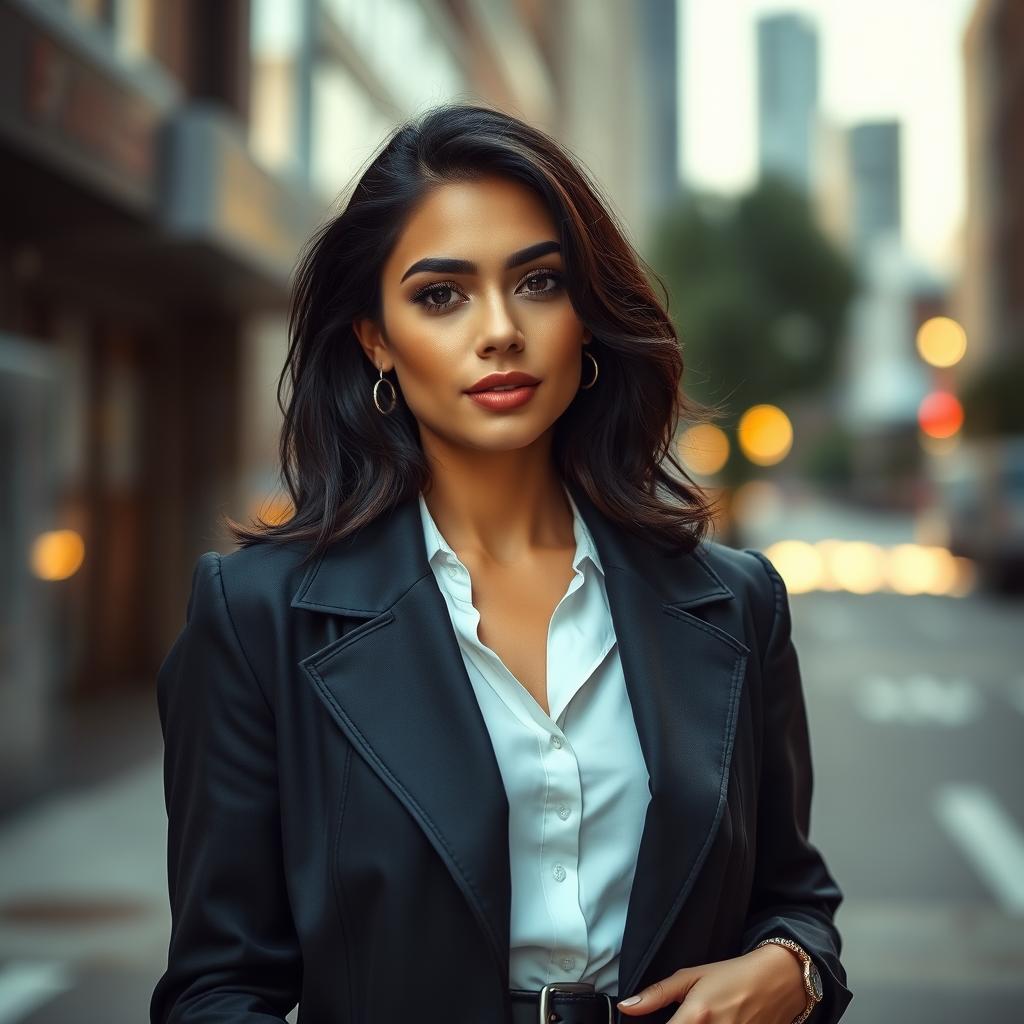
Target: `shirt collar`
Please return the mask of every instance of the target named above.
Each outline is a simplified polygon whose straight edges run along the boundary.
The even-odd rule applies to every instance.
[[[588,558],[599,571],[604,572],[593,538],[579,509],[570,492],[563,484],[563,489],[569,501],[573,514],[573,524],[576,547],[573,562],[574,570],[582,571],[582,563]],[[432,564],[436,557],[453,561],[457,561],[457,556],[440,532],[429,510],[421,491],[418,498],[428,559]]]

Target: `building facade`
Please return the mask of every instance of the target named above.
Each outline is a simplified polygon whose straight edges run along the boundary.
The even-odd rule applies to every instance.
[[[8,0],[0,5],[0,158],[4,231],[0,240],[0,397],[4,600],[0,614],[0,806],[30,789],[55,740],[54,710],[106,692],[152,687],[156,667],[183,623],[191,567],[202,550],[232,548],[218,517],[279,512],[277,383],[284,359],[290,274],[303,244],[395,123],[436,102],[458,99],[498,106],[552,132],[584,160],[642,246],[653,180],[661,175],[657,118],[674,117],[663,104],[645,103],[638,56],[645,35],[628,7],[607,1],[607,25],[581,0],[553,6],[536,0],[297,0],[159,0]]]

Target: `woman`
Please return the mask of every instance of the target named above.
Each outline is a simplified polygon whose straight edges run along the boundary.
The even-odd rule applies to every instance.
[[[843,896],[808,836],[813,767],[785,585],[766,557],[706,539],[711,507],[672,455],[676,423],[696,407],[682,397],[679,342],[633,251],[582,169],[550,138],[511,116],[473,105],[449,105],[395,130],[356,184],[342,213],[318,230],[299,265],[291,311],[282,466],[295,514],[285,523],[230,524],[243,546],[226,557],[208,551],[196,563],[186,625],[158,673],[158,701],[164,736],[172,931],[167,968],[151,997],[152,1022],[251,1022],[282,1019],[298,1002],[303,1023],[672,1021],[676,1024],[833,1024],[850,1001],[833,915]]]

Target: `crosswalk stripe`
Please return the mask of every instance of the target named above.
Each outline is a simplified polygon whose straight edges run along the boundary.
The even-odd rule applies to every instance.
[[[9,961],[0,968],[0,1024],[14,1024],[25,1017],[38,1007],[72,986],[73,982],[71,973],[66,964],[58,962]]]
[[[966,725],[978,717],[983,709],[983,701],[977,688],[965,679],[940,680],[924,672],[899,680],[876,674],[868,675],[854,692],[854,700],[861,714],[869,720],[915,725],[940,725],[949,727]]]
[[[935,799],[935,808],[940,821],[1008,913],[1024,915],[1024,833],[987,789],[969,784],[949,784],[939,789]]]

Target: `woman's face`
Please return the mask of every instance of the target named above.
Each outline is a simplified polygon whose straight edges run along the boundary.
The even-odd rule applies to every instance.
[[[425,446],[433,436],[448,445],[483,450],[508,450],[526,447],[548,431],[576,395],[581,379],[582,346],[591,337],[577,316],[562,282],[564,266],[555,225],[542,201],[526,185],[493,175],[474,182],[445,184],[435,190],[416,208],[385,264],[382,275],[383,329],[366,318],[352,324],[368,357],[385,372],[394,369],[406,403],[418,421]],[[466,394],[483,376],[522,370],[538,380],[524,403],[511,407],[483,406]],[[381,405],[390,405],[390,390],[380,387]]]

